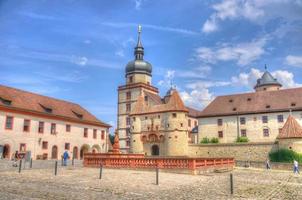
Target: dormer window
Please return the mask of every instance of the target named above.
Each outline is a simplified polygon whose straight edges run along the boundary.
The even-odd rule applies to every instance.
[[[266,105],[266,108],[269,109],[270,107],[270,105]]]
[[[52,111],[52,108],[45,106],[41,104],[40,105],[44,110],[44,111],[48,113],[52,113],[53,109]]]
[[[291,106],[294,107],[296,106],[296,103],[291,103]]]
[[[251,98],[247,98],[247,101],[251,101]]]
[[[84,118],[83,117],[83,115],[74,111],[71,111],[80,119]]]
[[[5,99],[0,97],[0,99],[2,102],[4,104],[8,106],[10,106],[12,102],[11,100]]]
[[[233,111],[236,111],[237,110],[236,106],[234,109],[233,107]]]
[[[229,102],[232,103],[233,101],[233,99],[230,99]]]

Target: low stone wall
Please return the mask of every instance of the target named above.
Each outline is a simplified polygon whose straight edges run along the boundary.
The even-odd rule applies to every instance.
[[[236,163],[236,167],[250,167],[255,168],[264,169],[266,168],[266,164],[265,162],[255,161],[243,161],[237,160]],[[272,162],[271,162],[270,163],[271,169],[274,170],[283,170],[292,171],[293,169],[293,164],[291,163]]]
[[[191,157],[213,157],[217,158],[222,157],[234,157],[236,161],[237,160],[241,160],[246,161],[244,160],[255,161],[265,161],[268,157],[269,152],[274,151],[278,149],[278,145],[274,143],[270,142],[266,142],[264,143],[239,143],[217,144],[193,144],[189,145],[188,151],[188,155]]]

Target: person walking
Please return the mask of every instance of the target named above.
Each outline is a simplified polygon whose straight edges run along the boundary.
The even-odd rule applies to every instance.
[[[18,167],[17,163],[19,156],[19,154],[17,150],[14,155],[13,161],[14,159],[13,166],[14,167]]]
[[[298,161],[294,160],[293,164],[294,162],[294,174],[299,174],[299,170]]]
[[[67,160],[69,159],[69,155],[67,151],[65,151],[63,155],[64,166],[67,166]]]
[[[267,170],[271,169],[270,162],[270,160],[268,158],[266,161],[266,168]]]

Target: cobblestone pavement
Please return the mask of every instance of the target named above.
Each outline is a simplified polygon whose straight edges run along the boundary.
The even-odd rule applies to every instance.
[[[0,199],[266,199],[302,199],[302,175],[295,176],[289,172],[256,170],[250,169],[237,169],[233,170],[235,188],[233,197],[230,194],[229,173],[212,173],[201,175],[191,175],[167,173],[160,173],[159,186],[155,185],[155,171],[142,171],[111,169],[103,168],[103,175],[101,181],[99,178],[99,169],[67,167],[58,171],[58,175],[54,176],[53,169],[35,169],[22,171],[20,175],[17,171],[4,171],[0,172]]]

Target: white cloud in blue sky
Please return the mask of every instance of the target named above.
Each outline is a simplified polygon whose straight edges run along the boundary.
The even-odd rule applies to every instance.
[[[117,87],[125,83],[124,76],[124,66],[133,58],[133,48],[136,42],[138,23],[143,26],[142,39],[145,50],[145,59],[153,65],[153,85],[158,86],[163,96],[171,83],[177,87],[186,104],[200,109],[208,104],[215,96],[234,93],[252,91],[256,80],[263,73],[265,63],[275,77],[287,88],[302,86],[302,0],[223,0],[219,1],[173,0],[153,1],[149,0],[73,1],[66,0],[40,1],[3,0],[0,4],[0,64],[1,84],[12,86],[68,100],[81,104],[101,119],[112,124],[116,121],[117,103]]]

